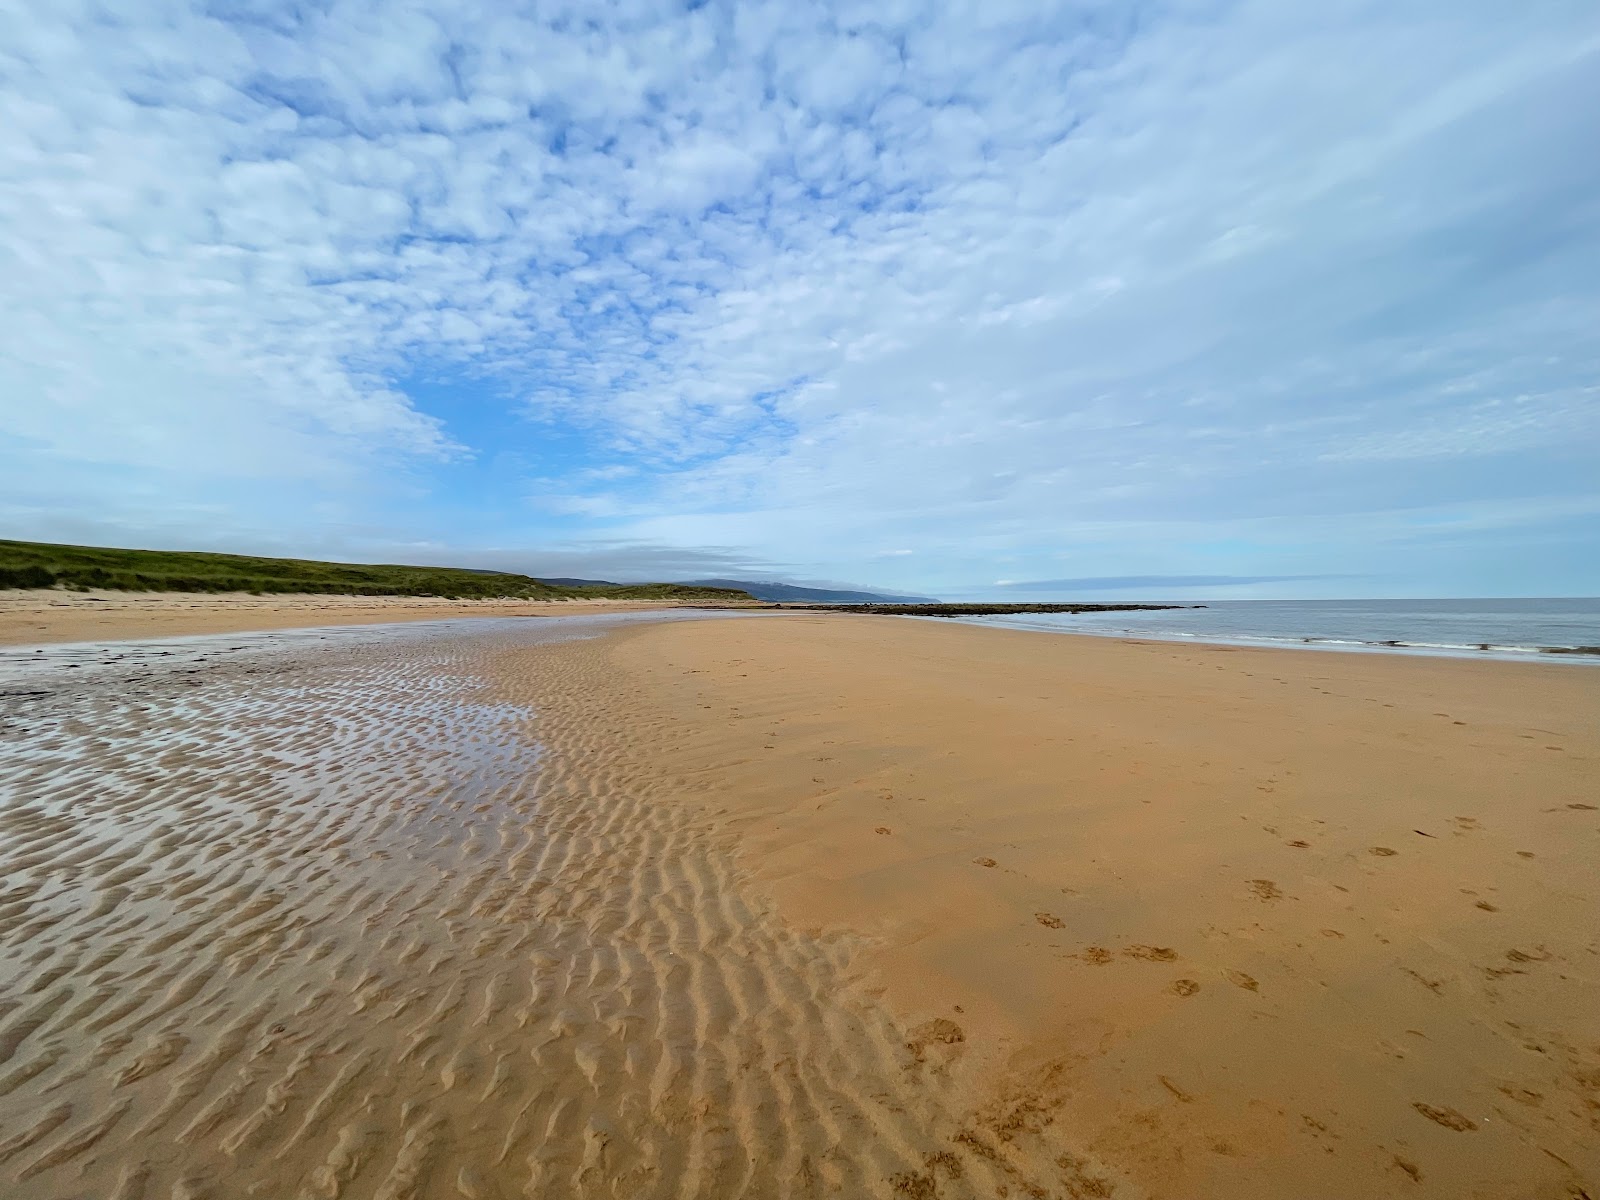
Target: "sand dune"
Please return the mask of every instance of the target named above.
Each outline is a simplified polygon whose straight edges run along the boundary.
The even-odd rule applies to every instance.
[[[628,625],[630,618],[356,631],[0,656],[0,1177],[6,1197],[777,1197],[1579,1196],[1593,1194],[1600,1134],[1595,673],[1587,670],[1132,645],[864,618],[788,616]]]

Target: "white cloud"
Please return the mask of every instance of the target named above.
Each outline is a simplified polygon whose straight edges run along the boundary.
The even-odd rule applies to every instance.
[[[537,17],[487,3],[194,4],[141,0],[107,19],[91,5],[23,3],[0,55],[7,126],[0,134],[0,425],[12,521],[110,512],[131,530],[169,528],[142,497],[167,497],[170,519],[316,538],[338,521],[401,540],[420,518],[445,543],[552,545],[578,528],[634,546],[703,547],[843,578],[886,560],[908,589],[991,578],[1003,558],[1093,553],[1079,568],[1007,566],[1014,576],[1287,573],[1282,546],[1188,564],[1186,541],[1272,511],[1352,560],[1364,513],[1451,502],[1532,507],[1592,493],[1600,263],[1589,140],[1600,17],[1584,2],[1283,5],[1266,1],[1126,7],[846,5],[550,6]],[[528,465],[523,480],[498,480],[487,465],[509,447]],[[443,398],[410,385],[419,372],[452,381]],[[484,515],[532,494],[517,520]]]

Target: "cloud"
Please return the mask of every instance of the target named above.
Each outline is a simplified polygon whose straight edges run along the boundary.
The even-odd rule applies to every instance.
[[[701,555],[924,592],[1000,575],[1393,575],[1436,587],[1475,587],[1490,562],[1561,587],[1599,587],[1595,537],[1558,514],[1596,497],[1600,183],[1587,116],[1600,102],[1600,17],[1590,5],[1536,0],[1532,11],[1472,0],[1389,9],[1343,0],[1292,13],[1269,0],[1087,7],[620,3],[606,8],[355,0],[305,7],[254,0],[129,0],[116,15],[72,0],[17,9],[0,68],[0,516],[15,533],[105,526],[122,536],[404,548],[423,540],[465,560],[495,547],[630,546]],[[1513,523],[1418,543],[1405,514],[1453,505]]]
[[[1097,591],[1185,590],[1195,588],[1220,588],[1272,583],[1319,581],[1342,577],[1325,575],[1240,576],[1219,575],[1149,575],[1145,576],[1110,576],[1028,581],[999,580],[992,585],[996,589],[1025,590],[1038,593]]]

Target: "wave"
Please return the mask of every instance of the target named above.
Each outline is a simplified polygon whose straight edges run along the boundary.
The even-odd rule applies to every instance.
[[[1359,652],[1395,652],[1455,657],[1510,656],[1521,658],[1532,655],[1546,656],[1565,661],[1600,663],[1600,647],[1574,644],[1552,645],[1492,641],[1462,642],[1399,638],[1367,639],[1321,635],[1221,632],[1126,626],[1112,627],[1037,621],[1005,616],[984,617],[955,618],[968,624],[1043,632],[1081,634],[1092,636],[1229,645],[1263,645]]]

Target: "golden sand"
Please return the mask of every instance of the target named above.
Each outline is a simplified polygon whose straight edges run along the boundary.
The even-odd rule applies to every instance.
[[[866,617],[786,616],[641,624],[582,641],[618,622],[465,622],[445,632],[359,634],[253,651],[248,638],[16,677],[0,692],[0,1194],[19,1197],[1101,1197],[1582,1197],[1600,1174],[1600,808],[1600,674],[1589,668],[1127,643]]]
[[[467,617],[554,616],[660,610],[697,605],[668,602],[597,599],[534,601],[501,598],[460,601],[434,597],[311,595],[250,595],[242,593],[148,593],[102,590],[12,589],[0,591],[0,646],[116,639],[128,639],[327,626],[367,625]]]

